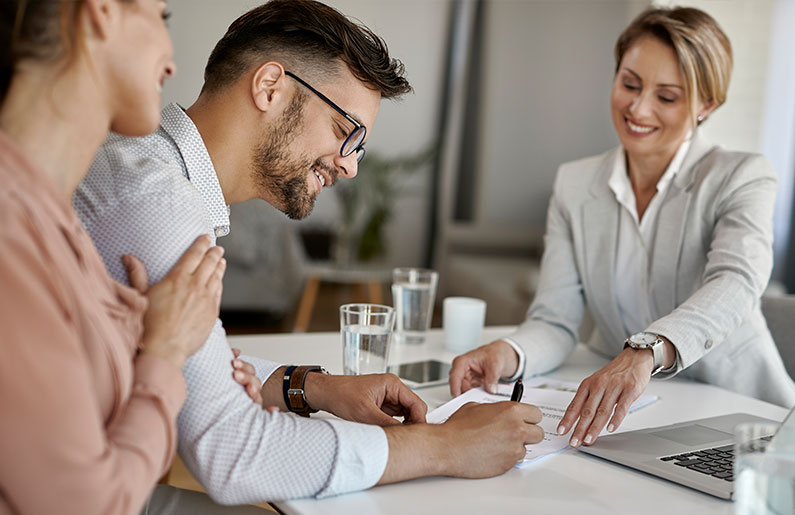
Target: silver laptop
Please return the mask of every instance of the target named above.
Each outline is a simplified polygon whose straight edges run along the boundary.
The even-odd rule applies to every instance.
[[[724,499],[731,499],[734,485],[733,468],[734,457],[733,442],[733,429],[739,424],[747,422],[774,422],[754,415],[736,413],[728,415],[697,420],[666,426],[627,432],[599,437],[594,445],[580,447],[580,451],[639,470]],[[787,427],[789,431],[779,431],[776,436],[770,435],[772,446],[777,438],[792,437],[795,429],[795,407],[781,426]]]

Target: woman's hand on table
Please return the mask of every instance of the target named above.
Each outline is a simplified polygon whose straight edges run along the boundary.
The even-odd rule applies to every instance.
[[[468,390],[482,386],[490,393],[496,393],[496,388],[500,378],[514,375],[518,366],[519,358],[513,348],[506,342],[502,340],[497,340],[454,358],[450,372],[450,386],[451,394],[455,397]]]
[[[638,350],[626,348],[608,364],[581,382],[574,398],[569,405],[558,427],[558,434],[564,435],[577,423],[570,440],[571,446],[576,447],[582,444],[589,445],[593,444],[609,420],[608,431],[612,432],[619,427],[628,413],[631,405],[644,391],[650,380],[653,367],[652,350]]]

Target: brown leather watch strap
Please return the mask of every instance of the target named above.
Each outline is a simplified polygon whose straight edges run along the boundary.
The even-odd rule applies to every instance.
[[[328,373],[321,366],[315,365],[302,365],[294,368],[291,372],[289,378],[289,387],[287,391],[287,397],[289,401],[288,408],[290,411],[302,416],[308,417],[310,413],[314,413],[318,411],[317,409],[312,409],[306,401],[304,387],[307,374],[311,372]]]

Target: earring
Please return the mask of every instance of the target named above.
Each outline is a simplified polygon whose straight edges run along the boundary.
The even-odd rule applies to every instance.
[[[705,118],[703,115],[699,115],[697,118],[698,123],[699,122],[703,122]]]

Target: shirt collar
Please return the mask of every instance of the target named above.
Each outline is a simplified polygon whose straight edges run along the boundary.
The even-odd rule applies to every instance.
[[[635,213],[635,200],[634,195],[627,171],[626,164],[626,155],[623,147],[619,146],[615,151],[613,158],[613,163],[612,172],[608,181],[608,185],[615,195],[618,201],[632,212]],[[657,183],[656,188],[658,193],[664,193],[669,185],[681,168],[683,162],[692,142],[692,138],[688,137],[680,146],[667,168]]]
[[[182,107],[175,103],[170,103],[161,112],[161,127],[173,140],[178,148],[184,162],[188,179],[200,192],[207,206],[209,215],[214,228],[216,237],[221,237],[230,233],[229,208],[225,201],[216,172],[200,133],[193,122]]]

